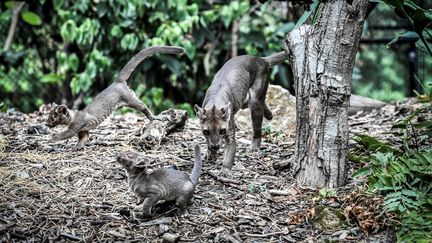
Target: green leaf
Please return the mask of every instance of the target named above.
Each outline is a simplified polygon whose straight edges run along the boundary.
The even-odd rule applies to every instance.
[[[396,8],[403,8],[404,2],[404,0],[382,0],[386,3]]]
[[[110,35],[113,37],[120,37],[123,33],[120,26],[119,25],[115,25],[111,28]]]
[[[5,5],[8,9],[13,9],[15,5],[15,1],[7,1],[6,0]]]
[[[61,81],[62,78],[61,75],[53,73],[49,74],[45,74],[44,76],[42,76],[40,80],[42,83],[55,84]]]
[[[372,170],[370,167],[363,167],[365,168],[361,168],[355,171],[352,176],[354,178],[361,176],[367,176],[371,174]]]
[[[402,34],[398,35],[385,46],[388,48],[392,47],[391,46],[399,41],[407,40],[416,41],[420,38],[419,37],[417,33],[413,31],[409,31]]]
[[[312,13],[316,11],[319,1],[315,0],[314,1],[310,6],[310,10],[305,12],[296,23],[294,27],[295,28],[296,28],[304,24],[309,17],[310,17]]]
[[[122,39],[121,40],[121,45],[122,49],[127,50],[135,50],[138,44],[139,40],[137,36],[133,33],[129,33],[129,34],[124,35]]]
[[[42,20],[41,19],[36,13],[29,11],[25,11],[21,13],[21,16],[24,21],[31,25],[37,26],[42,24]]]
[[[74,53],[72,53],[68,58],[68,65],[71,70],[75,72],[78,70],[79,64],[79,60],[76,54]]]
[[[174,73],[178,76],[181,76],[182,74],[183,68],[181,63],[177,58],[170,56],[166,55],[164,56],[160,56],[159,59],[161,59],[167,66],[170,71]]]
[[[96,76],[97,72],[97,68],[95,63],[91,61],[87,64],[86,72],[87,76],[91,78],[94,78]]]
[[[320,195],[325,198],[335,197],[337,194],[335,190],[333,189],[327,188],[323,188],[319,190]]]
[[[53,3],[55,9],[57,10],[61,9],[64,3],[64,0],[54,0]]]
[[[77,35],[77,28],[76,23],[72,20],[68,19],[60,28],[60,34],[65,41],[68,42],[73,42]]]

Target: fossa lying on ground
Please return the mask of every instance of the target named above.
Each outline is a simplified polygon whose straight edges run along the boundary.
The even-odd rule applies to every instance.
[[[117,162],[121,164],[127,172],[130,188],[140,199],[144,200],[143,205],[143,217],[151,217],[153,206],[160,200],[171,201],[175,201],[182,211],[186,209],[191,200],[201,172],[202,159],[199,145],[194,145],[194,164],[191,175],[189,176],[184,172],[170,168],[164,168],[154,171],[150,174],[147,173],[146,167],[148,164],[148,160],[144,158],[139,158],[137,153],[131,152],[121,153],[117,155]]]
[[[100,123],[119,107],[126,106],[133,108],[144,113],[148,119],[153,120],[153,115],[147,107],[136,95],[133,90],[129,88],[126,82],[136,67],[145,59],[157,53],[174,54],[183,53],[184,49],[179,47],[165,46],[154,46],[142,50],[133,57],[129,61],[122,69],[117,80],[96,96],[88,106],[82,110],[71,110],[65,105],[54,106],[50,112],[46,124],[49,127],[54,127],[58,125],[68,125],[68,129],[58,134],[53,135],[49,142],[53,142],[70,138],[77,134],[79,139],[76,148],[81,149],[89,138],[89,130],[96,128]]]
[[[261,141],[263,116],[268,120],[272,119],[272,113],[266,104],[265,100],[268,84],[267,78],[269,71],[269,67],[280,63],[287,59],[286,52],[281,52],[264,58],[245,55],[232,58],[222,66],[222,67],[216,74],[211,84],[206,93],[203,103],[202,108],[197,105],[194,108],[200,120],[201,128],[207,142],[208,148],[208,160],[216,160],[216,154],[223,141],[225,141],[223,168],[231,169],[233,165],[236,149],[234,115],[239,109],[250,108],[253,131],[253,138],[250,149],[253,151],[259,149]]]

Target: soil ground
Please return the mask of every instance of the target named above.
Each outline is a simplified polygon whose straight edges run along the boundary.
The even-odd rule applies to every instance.
[[[204,161],[202,174],[191,205],[185,215],[178,215],[176,207],[165,202],[157,205],[153,219],[143,219],[136,217],[141,208],[136,197],[128,188],[127,175],[115,160],[117,152],[133,150],[150,159],[152,170],[164,166],[176,165],[178,169],[190,173],[193,163],[193,143],[200,143],[204,159],[207,148],[196,119],[189,119],[185,127],[167,136],[159,148],[148,150],[133,146],[129,142],[139,136],[140,130],[148,121],[140,114],[113,115],[91,133],[91,139],[83,151],[73,151],[77,138],[48,145],[49,134],[27,134],[29,126],[44,123],[45,116],[39,113],[25,114],[11,112],[0,114],[0,214],[0,241],[121,241],[128,240],[140,242],[170,240],[170,236],[178,236],[181,242],[313,242],[327,240],[362,242],[381,242],[389,239],[387,230],[367,235],[353,221],[342,220],[338,227],[322,228],[316,222],[316,205],[328,206],[342,211],[347,204],[345,197],[363,182],[349,179],[347,186],[339,189],[337,196],[328,200],[320,198],[318,190],[297,186],[289,169],[278,171],[272,167],[275,162],[289,159],[294,153],[294,135],[265,134],[261,150],[255,154],[246,151],[250,140],[241,129],[237,132],[238,149],[232,175],[228,177],[220,174],[222,154],[215,165]],[[361,133],[382,137],[387,137],[390,126],[400,117],[400,106],[389,105],[377,111],[362,112],[350,117],[350,136]],[[48,133],[60,132],[64,127],[52,129]],[[350,174],[358,166],[350,162]]]

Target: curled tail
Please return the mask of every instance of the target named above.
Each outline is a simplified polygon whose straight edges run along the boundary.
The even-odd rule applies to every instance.
[[[195,144],[194,149],[194,164],[191,175],[190,174],[190,179],[194,186],[194,187],[198,184],[198,180],[201,173],[201,171],[202,161],[200,148],[198,144]]]
[[[176,54],[183,53],[184,49],[180,47],[168,46],[154,46],[143,49],[131,58],[128,62],[122,69],[120,73],[116,82],[126,82],[132,73],[139,64],[145,59],[157,53],[172,54]]]
[[[288,59],[288,54],[284,51],[265,57],[262,57],[262,58],[266,63],[269,66],[267,67],[271,67],[279,64]]]

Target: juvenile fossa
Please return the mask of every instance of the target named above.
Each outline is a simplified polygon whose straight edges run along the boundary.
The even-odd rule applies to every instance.
[[[269,72],[269,68],[286,60],[287,56],[285,52],[281,52],[264,58],[246,55],[235,57],[226,62],[216,74],[211,84],[206,93],[202,106],[195,105],[194,109],[200,121],[202,132],[206,139],[208,147],[208,160],[216,160],[216,154],[222,143],[225,141],[224,156],[222,166],[230,170],[233,165],[236,148],[234,116],[239,109],[250,108],[253,131],[253,139],[250,148],[251,151],[259,150],[261,141],[263,116],[270,121],[272,118],[272,113],[265,102],[265,98],[268,85],[267,77]]]
[[[148,119],[153,120],[153,115],[147,107],[136,95],[133,90],[129,88],[126,82],[137,66],[145,59],[157,53],[172,54],[184,53],[184,49],[179,47],[165,46],[154,46],[142,50],[130,59],[121,71],[116,81],[109,86],[96,96],[89,105],[82,110],[71,110],[65,105],[54,106],[50,112],[46,124],[49,127],[54,127],[58,125],[66,125],[69,127],[63,132],[53,135],[49,142],[53,142],[70,138],[77,134],[79,139],[76,148],[81,149],[89,138],[89,130],[96,128],[100,123],[119,107],[126,106],[133,108],[144,113]]]
[[[117,162],[121,164],[126,171],[128,175],[129,184],[130,188],[140,199],[144,200],[143,207],[143,217],[151,217],[153,206],[160,200],[171,201],[175,201],[182,211],[184,210],[190,202],[193,196],[194,190],[198,183],[202,165],[201,154],[199,145],[194,145],[194,164],[190,177],[184,172],[170,168],[165,168],[157,170],[150,174],[147,171],[148,160],[144,159],[140,159],[136,153],[132,152],[121,153],[117,155]]]

